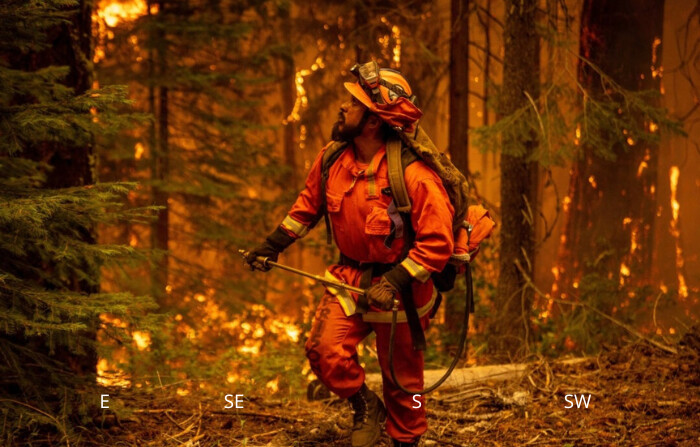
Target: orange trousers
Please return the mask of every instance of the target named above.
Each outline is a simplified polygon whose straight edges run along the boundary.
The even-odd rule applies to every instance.
[[[356,347],[362,340],[374,330],[376,334],[376,349],[382,373],[384,402],[388,413],[386,431],[393,439],[403,442],[411,442],[427,430],[427,426],[424,397],[404,393],[393,383],[388,361],[391,323],[366,323],[359,314],[346,317],[337,298],[326,291],[316,312],[310,335],[305,347],[311,368],[322,383],[341,398],[348,398],[360,389],[365,380],[365,371],[359,363]],[[423,388],[423,370],[424,364],[423,351],[413,351],[408,324],[398,322],[396,331],[394,353],[393,357],[395,373],[401,385],[410,390]],[[420,321],[425,331],[428,325],[429,318],[426,314]]]

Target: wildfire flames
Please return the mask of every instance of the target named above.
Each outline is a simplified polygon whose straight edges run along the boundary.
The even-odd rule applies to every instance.
[[[671,203],[672,217],[670,225],[670,230],[675,242],[676,262],[678,281],[679,296],[684,299],[688,297],[688,288],[683,271],[684,267],[684,261],[680,238],[680,225],[679,221],[680,211],[680,205],[677,199],[677,190],[680,173],[678,166],[672,166],[669,173],[671,193]]]
[[[293,109],[282,124],[286,124],[299,121],[301,118],[301,110],[308,106],[308,98],[306,90],[304,87],[304,78],[310,75],[317,70],[325,68],[325,65],[321,57],[317,57],[315,61],[309,69],[303,69],[296,72],[295,77],[295,82],[297,97]]]
[[[93,59],[93,63],[98,63],[105,58],[105,41],[110,40],[114,38],[114,32],[111,30],[121,23],[130,22],[135,20],[142,16],[146,15],[148,11],[148,7],[145,0],[126,0],[122,1],[106,0],[100,0],[93,13],[93,22],[97,38],[97,42]],[[138,42],[136,37],[132,36],[130,40],[135,46]],[[151,5],[151,13],[157,12],[157,5]]]
[[[202,293],[198,293],[185,297],[185,302],[196,302],[203,314],[201,329],[197,330],[186,322],[182,314],[178,314],[172,317],[177,333],[194,342],[213,336],[218,337],[227,336],[231,339],[241,341],[235,350],[239,353],[248,356],[258,356],[264,351],[264,342],[272,341],[297,343],[302,335],[302,329],[286,316],[272,318],[269,310],[261,305],[252,305],[248,316],[238,314],[231,316],[215,302],[212,289]],[[98,362],[98,382],[106,386],[129,387],[140,379],[136,377],[131,377],[117,365],[128,362],[129,356],[126,348],[114,349],[110,358],[100,358]],[[135,330],[130,332],[136,351],[151,351],[151,333]],[[230,371],[225,378],[226,383],[253,383],[251,378],[238,374],[239,365],[233,362]],[[102,324],[128,330],[128,324],[118,318],[105,314],[101,316]],[[279,391],[279,377],[267,382],[264,389],[271,393]],[[186,396],[191,390],[181,387],[176,390],[179,395]],[[180,365],[173,362],[170,366],[176,369]],[[187,377],[183,372],[181,379],[186,381]],[[301,369],[300,374],[306,374]],[[136,382],[137,388],[141,384]]]
[[[108,1],[100,2],[99,6],[96,10],[98,19],[103,22],[109,27],[113,27],[118,26],[119,22],[130,21],[138,17],[146,14],[147,8],[146,0],[126,0],[124,1]]]
[[[385,53],[385,57],[390,58],[392,62],[392,67],[397,69],[400,68],[401,48],[400,28],[397,26],[390,23],[385,16],[381,17],[381,22],[391,29],[391,35],[387,34],[377,40],[382,44]],[[388,51],[391,40],[393,40],[395,44],[391,51],[391,55],[390,57]]]

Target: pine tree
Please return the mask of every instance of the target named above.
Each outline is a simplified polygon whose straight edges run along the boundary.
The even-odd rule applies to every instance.
[[[132,172],[122,172],[114,158],[105,169],[115,179],[142,178],[146,187],[135,200],[138,205],[155,202],[164,207],[158,223],[148,229],[132,229],[143,239],[152,241],[151,246],[164,252],[152,280],[162,308],[186,312],[185,297],[205,291],[230,308],[241,305],[241,298],[256,300],[262,298],[262,275],[236,275],[231,272],[243,273],[238,249],[255,243],[274,225],[266,220],[268,212],[278,204],[274,195],[283,188],[286,170],[281,164],[273,144],[276,128],[265,120],[275,89],[273,49],[267,38],[272,32],[263,26],[271,5],[255,2],[203,2],[169,1],[151,3],[149,8],[133,21],[120,23],[110,29],[115,37],[103,41],[106,56],[98,65],[98,78],[107,82],[130,83],[136,108],[153,116],[151,127],[136,130],[115,143],[115,154],[134,163]],[[137,155],[134,146],[146,148]]]
[[[536,208],[537,166],[532,157],[538,144],[536,134],[527,132],[508,132],[503,135],[501,161],[501,207],[502,223],[500,229],[499,278],[495,303],[498,313],[491,329],[491,350],[516,354],[527,341],[530,309],[532,305],[532,292],[526,285],[524,274],[532,274],[534,260],[534,221],[531,210]],[[503,117],[511,115],[539,97],[539,37],[536,32],[535,17],[537,1],[506,2],[505,43],[505,53],[503,71],[503,82],[500,112]]]
[[[137,260],[141,256],[128,246],[96,244],[96,229],[117,220],[145,217],[142,212],[121,209],[120,198],[134,186],[129,184],[97,183],[95,176],[95,155],[96,135],[113,133],[131,121],[118,110],[127,102],[125,89],[118,87],[91,90],[91,2],[64,0],[8,0],[0,5],[0,140],[0,344],[1,407],[4,415],[3,443],[11,445],[42,431],[44,425],[54,425],[58,440],[72,437],[71,423],[88,416],[89,405],[85,391],[95,385],[97,356],[96,333],[99,326],[127,342],[129,335],[100,321],[99,316],[108,313],[136,323],[152,304],[149,298],[132,296],[126,293],[100,293],[100,271],[112,264]]]
[[[501,211],[503,223],[499,229],[501,276],[496,306],[500,314],[490,328],[493,349],[515,353],[524,338],[534,336],[531,317],[532,311],[533,272],[540,241],[533,239],[541,211],[537,198],[538,181],[536,175],[538,168],[565,164],[569,160],[606,160],[604,169],[613,172],[622,166],[612,162],[621,156],[631,140],[639,146],[652,146],[658,139],[659,130],[680,131],[679,124],[669,118],[666,110],[655,105],[658,93],[647,90],[638,90],[619,82],[606,71],[621,75],[613,70],[614,64],[601,68],[585,55],[571,50],[568,41],[570,17],[566,15],[559,20],[550,1],[548,25],[533,20],[529,29],[505,33],[506,57],[516,55],[507,68],[504,64],[504,84],[498,103],[504,104],[499,121],[493,125],[475,129],[475,144],[483,149],[498,148],[502,151]],[[513,52],[518,40],[531,38],[531,44],[544,39],[549,43],[548,52],[560,69],[548,71],[541,80],[537,64],[531,64],[539,53],[525,48]],[[592,240],[580,239],[584,245],[568,254],[578,258],[593,246]],[[593,78],[594,82],[581,82],[576,69],[570,69],[573,60],[580,70]],[[544,295],[539,298],[538,308],[551,310],[552,302]],[[513,4],[506,9],[508,15],[522,11],[522,4]],[[606,210],[600,208],[595,223],[604,222]],[[579,200],[576,205],[579,211],[588,209],[588,204]],[[564,198],[564,208],[574,206],[570,198]],[[589,178],[576,175],[577,182],[591,182]],[[601,257],[611,256],[607,250],[596,250]],[[568,242],[570,235],[566,232],[561,239]],[[629,46],[623,45],[619,48],[625,53]],[[527,34],[534,29],[540,30],[534,35]],[[502,342],[505,335],[511,342]],[[640,31],[649,27],[635,27]],[[515,66],[513,60],[521,60]]]
[[[470,175],[468,149],[469,113],[469,38],[470,0],[451,0],[451,15],[450,62],[450,82],[449,99],[450,103],[449,150],[453,163],[468,179]],[[446,329],[456,341],[459,334],[464,310],[464,298],[457,294],[449,294],[445,302],[445,315]]]

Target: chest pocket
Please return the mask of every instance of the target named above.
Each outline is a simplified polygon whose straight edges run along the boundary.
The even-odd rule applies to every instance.
[[[336,213],[340,211],[343,198],[343,193],[337,193],[328,189],[326,192],[326,205],[328,213]]]
[[[372,208],[366,219],[365,228],[365,233],[369,235],[386,236],[390,234],[391,230],[391,220],[387,212],[387,209],[379,207],[372,207]]]

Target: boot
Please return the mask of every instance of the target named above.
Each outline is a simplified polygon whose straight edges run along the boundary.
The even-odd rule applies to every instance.
[[[401,442],[394,439],[392,439],[393,445],[393,447],[418,447],[420,442],[420,437],[418,437],[412,442]]]
[[[374,446],[379,439],[381,435],[382,426],[386,418],[386,410],[383,404],[376,394],[370,390],[363,384],[360,390],[348,399],[351,404],[354,411],[354,420],[351,438],[351,443],[352,447],[369,447]]]

